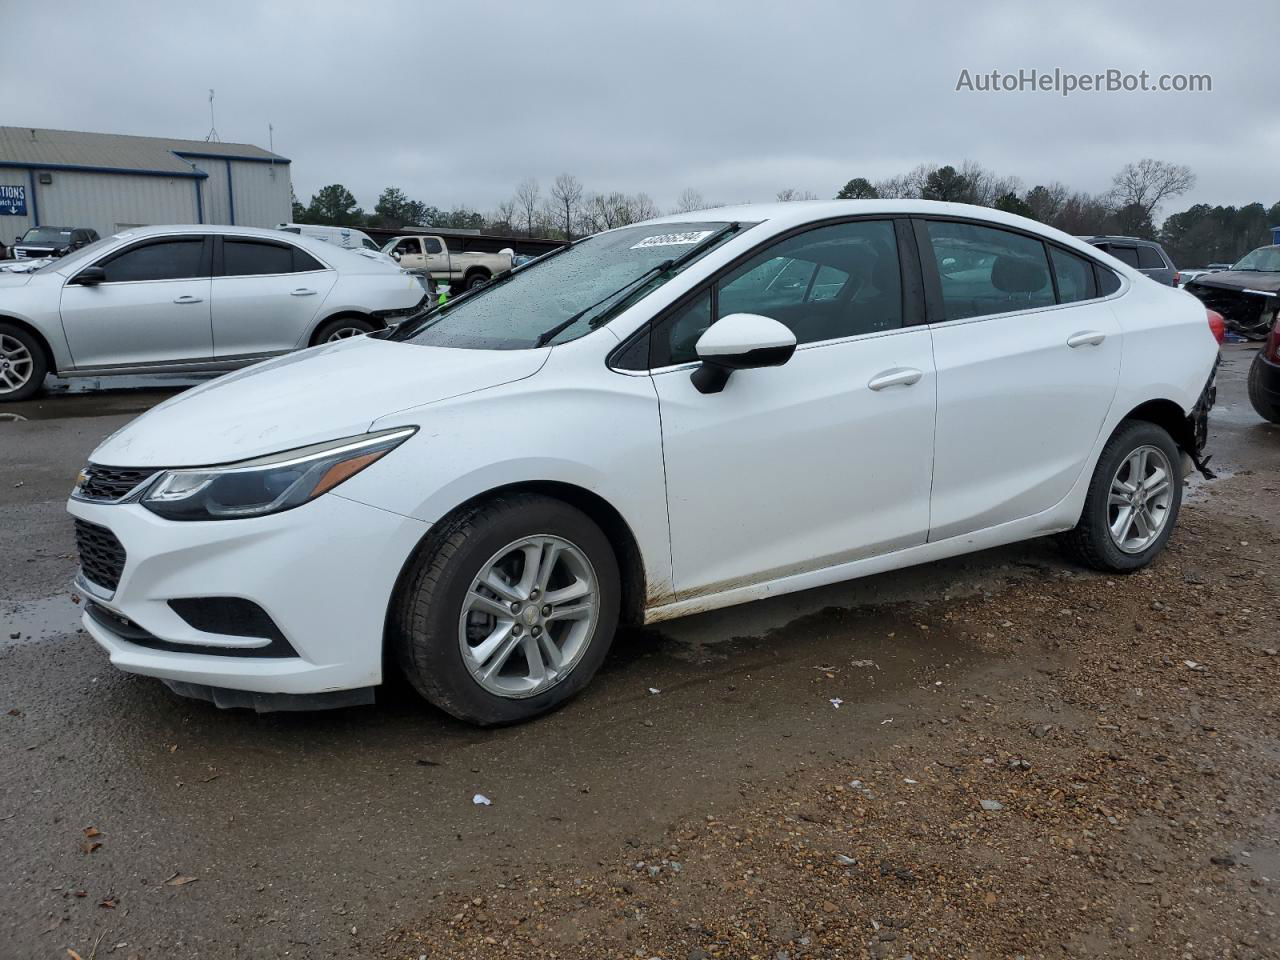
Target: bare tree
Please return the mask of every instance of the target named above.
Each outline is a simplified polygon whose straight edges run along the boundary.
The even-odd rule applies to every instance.
[[[563,173],[556,177],[550,192],[554,207],[558,227],[562,230],[567,241],[572,241],[574,228],[577,224],[579,208],[583,195],[583,188],[581,183],[573,174]]]
[[[676,207],[673,212],[676,213],[685,213],[705,208],[706,204],[704,199],[701,193],[692,187],[684,189],[678,197]]]
[[[1113,180],[1113,200],[1117,207],[1135,205],[1141,209],[1150,218],[1163,200],[1184,194],[1194,186],[1196,178],[1189,167],[1148,158],[1127,164],[1118,172]]]
[[[518,185],[513,202],[514,207],[525,229],[526,236],[532,237],[534,233],[534,227],[538,215],[541,196],[540,188],[537,180],[531,177],[525,179]]]
[[[511,233],[515,228],[517,213],[516,200],[507,200],[499,203],[489,218],[491,229]]]
[[[777,192],[776,199],[781,202],[816,200],[820,198],[810,191],[800,191],[794,188],[785,188]]]

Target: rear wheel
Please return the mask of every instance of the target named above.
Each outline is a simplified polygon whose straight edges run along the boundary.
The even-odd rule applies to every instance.
[[[373,323],[363,318],[352,316],[348,317],[337,317],[323,323],[317,330],[313,338],[313,344],[318,344],[335,341],[365,334],[377,329]]]
[[[1081,563],[1109,572],[1129,572],[1145,566],[1163,549],[1176,522],[1182,497],[1181,454],[1168,432],[1154,423],[1134,420],[1123,422],[1104,448],[1094,472],[1080,520],[1074,529],[1062,537],[1065,548]]]
[[[48,371],[44,352],[37,338],[24,328],[10,323],[0,323],[0,402],[9,402],[25,400],[33,396],[42,388],[44,379]]]
[[[520,494],[496,499],[447,519],[407,575],[394,611],[392,641],[405,675],[423,697],[455,717],[481,725],[509,724],[531,718],[562,704],[585,686],[605,659],[618,621],[620,586],[617,562],[607,538],[588,517],[562,501],[538,495]]]
[[[1265,370],[1262,358],[1260,354],[1254,356],[1250,369],[1248,380],[1248,392],[1251,403],[1257,413],[1265,419],[1272,423],[1280,424],[1280,407],[1274,400],[1274,395],[1266,390],[1263,381]]]

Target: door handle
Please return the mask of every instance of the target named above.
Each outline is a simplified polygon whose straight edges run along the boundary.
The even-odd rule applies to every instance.
[[[919,369],[911,368],[893,368],[873,377],[867,384],[868,388],[874,391],[878,391],[888,387],[900,385],[909,386],[914,384],[920,380],[923,374]]]
[[[1066,342],[1069,348],[1076,348],[1088,345],[1092,346],[1101,344],[1106,338],[1106,334],[1098,331],[1085,331],[1073,335],[1068,338]]]
[[[172,301],[176,304],[190,304],[203,302],[201,298],[190,295],[184,295],[177,297]]]
[[[307,288],[298,288],[291,291],[291,296],[307,296],[316,294],[316,290]]]

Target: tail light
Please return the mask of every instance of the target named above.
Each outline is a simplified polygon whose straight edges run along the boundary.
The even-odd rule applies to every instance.
[[[1273,362],[1280,364],[1280,320],[1279,318],[1272,328],[1267,340],[1263,355]]]
[[[1219,312],[1211,309],[1206,309],[1207,321],[1212,333],[1219,344],[1223,343],[1226,331],[1226,326],[1224,318]]]

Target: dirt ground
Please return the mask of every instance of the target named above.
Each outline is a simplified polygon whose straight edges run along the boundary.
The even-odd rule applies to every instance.
[[[1276,590],[1280,540],[1273,505],[1280,488],[1280,431],[1258,427],[1249,465],[1208,485],[1185,506],[1176,538],[1156,566],[1132,576],[1021,577],[1004,591],[894,611],[902,626],[885,639],[976,649],[999,665],[978,684],[951,681],[947,664],[925,660],[913,674],[911,703],[886,704],[879,730],[853,730],[847,738],[798,744],[793,769],[765,781],[742,777],[739,802],[730,808],[674,820],[659,838],[626,841],[600,860],[568,868],[519,870],[442,896],[384,945],[386,957],[738,958],[875,957],[1280,957],[1280,820],[1276,723],[1280,699]],[[812,695],[838,708],[869,693],[877,665],[858,652],[812,668]],[[1229,397],[1243,368],[1236,362],[1223,371]],[[1219,415],[1249,416],[1238,404]]]
[[[75,565],[63,503],[73,475],[97,441],[164,394],[57,396],[17,411],[28,418],[0,428],[0,958],[353,958],[556,958],[1079,957],[1280,957],[1276,891],[1280,888],[1277,572],[1280,430],[1261,423],[1243,397],[1249,350],[1227,348],[1210,442],[1222,478],[1195,485],[1168,550],[1147,572],[1112,578],[1078,570],[1045,540],[624,633],[596,682],[567,708],[524,727],[482,732],[451,722],[393,683],[375,705],[317,714],[260,716],[178,699],[153,680],[118,673],[78,628],[67,585]]]

